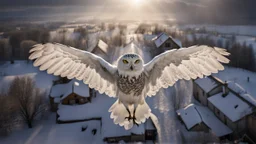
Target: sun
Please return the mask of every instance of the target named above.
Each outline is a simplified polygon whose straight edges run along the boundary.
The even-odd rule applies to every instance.
[[[141,5],[142,4],[144,0],[133,0],[133,3],[136,5]]]

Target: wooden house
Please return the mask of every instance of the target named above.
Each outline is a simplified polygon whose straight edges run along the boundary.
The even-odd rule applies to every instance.
[[[221,138],[231,134],[232,132],[233,131],[229,128],[218,119],[207,107],[191,104],[183,108],[176,111],[176,112],[178,116],[181,121],[185,126],[188,131],[202,131],[208,133],[211,131],[214,134],[221,139]]]
[[[89,86],[85,84],[81,81],[71,81],[67,90],[63,96],[61,98],[61,103],[65,105],[86,104],[84,103],[91,102],[93,95],[93,90],[88,87]]]
[[[161,33],[161,34],[152,39],[153,43],[154,42],[156,49],[155,47],[154,55],[157,55],[167,50],[176,49],[181,48],[182,46],[180,41],[176,39],[173,38],[165,33]]]
[[[77,81],[73,80],[65,84],[57,84],[53,86],[50,93],[50,97],[51,109],[53,111],[57,111],[58,105],[60,103],[67,105],[84,104],[88,102],[91,102],[93,96],[94,98],[95,94],[96,93],[85,84],[81,81]]]

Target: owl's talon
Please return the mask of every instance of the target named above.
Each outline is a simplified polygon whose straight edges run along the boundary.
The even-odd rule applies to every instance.
[[[136,122],[136,117],[128,116],[130,117],[125,117],[125,119],[127,119],[130,123],[130,120],[133,120],[133,123],[138,126],[140,125],[137,123]]]

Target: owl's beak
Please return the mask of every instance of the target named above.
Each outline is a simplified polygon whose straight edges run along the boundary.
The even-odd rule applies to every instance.
[[[132,65],[130,68],[130,69],[132,72],[134,68],[133,67]]]

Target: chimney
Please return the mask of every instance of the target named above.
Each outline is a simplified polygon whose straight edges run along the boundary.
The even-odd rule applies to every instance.
[[[225,82],[222,87],[222,96],[224,97],[228,95],[228,89],[227,85],[228,85],[226,81]]]
[[[250,82],[250,77],[247,77],[247,82]]]

